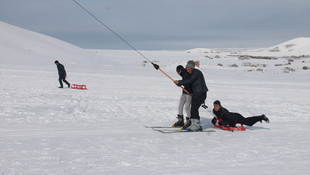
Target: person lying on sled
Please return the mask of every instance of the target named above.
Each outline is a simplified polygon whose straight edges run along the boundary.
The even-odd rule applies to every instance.
[[[216,116],[212,119],[212,123],[215,125],[217,121],[218,123],[218,125],[221,126],[225,126],[236,127],[236,123],[238,123],[243,124],[248,126],[252,126],[259,121],[262,122],[262,120],[263,120],[268,123],[269,123],[269,120],[264,114],[259,116],[248,117],[246,118],[242,116],[242,115],[238,113],[234,113],[230,112],[225,108],[222,107],[220,101],[216,100],[214,103],[214,107],[213,112],[215,115]]]

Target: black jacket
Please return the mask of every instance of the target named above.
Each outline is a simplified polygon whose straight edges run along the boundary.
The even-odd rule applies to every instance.
[[[215,111],[213,108],[213,113],[215,114],[217,119],[222,119],[223,121],[218,125],[229,125],[233,127],[236,125],[238,119],[238,115],[239,115],[241,114],[229,112],[226,108],[221,107],[219,111]],[[216,118],[212,119],[215,120],[215,119]]]
[[[193,96],[198,96],[207,92],[208,90],[207,86],[206,85],[204,77],[201,71],[197,69],[194,69],[191,75],[190,75],[188,79],[182,80],[179,81],[178,85],[192,85]]]
[[[66,72],[64,66],[63,65],[59,63],[57,66],[59,76],[64,76],[65,77],[66,76]]]
[[[185,80],[189,78],[190,76],[186,70],[187,69],[182,69],[180,75],[182,78],[182,80]],[[192,85],[190,84],[186,85],[185,84],[184,89],[187,90],[190,94],[190,96],[193,92],[192,89]],[[183,89],[183,94],[188,94],[184,91]]]

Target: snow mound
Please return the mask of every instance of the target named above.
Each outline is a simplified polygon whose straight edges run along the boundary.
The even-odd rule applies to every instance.
[[[207,48],[197,48],[189,50],[187,50],[187,53],[208,54],[219,54],[225,52],[230,52],[233,54],[249,55],[258,56],[274,56],[278,57],[287,56],[295,56],[310,55],[310,38],[308,37],[299,37],[301,38],[296,38],[279,44],[271,47],[266,48],[248,49],[244,49],[240,48],[238,49],[234,48],[228,49],[229,48],[221,49],[217,48],[213,49]]]
[[[34,32],[11,25],[0,21],[0,49],[1,47],[0,57],[1,65],[12,66],[27,66],[39,68],[55,68],[54,61],[58,60],[63,63],[68,67],[80,69],[86,67],[90,65],[94,66],[95,65],[99,66],[97,60],[102,59],[102,58],[86,50],[65,42],[39,33]]]
[[[268,48],[255,49],[246,51],[246,54],[253,55],[253,56],[257,55],[264,56],[273,56],[277,57],[290,56],[296,56],[294,57],[305,56],[310,55],[310,38],[308,37],[299,37],[301,38],[296,38],[279,44]]]
[[[267,50],[271,52],[283,52],[297,54],[295,53],[310,54],[310,38],[304,37],[300,37],[302,38],[298,38],[287,41],[275,46],[268,48]]]

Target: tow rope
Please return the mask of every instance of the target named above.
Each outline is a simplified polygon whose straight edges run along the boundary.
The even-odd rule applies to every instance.
[[[174,82],[175,80],[173,79],[166,73],[161,69],[160,69],[159,65],[158,65],[154,63],[144,55],[137,49],[131,44],[123,38],[108,26],[99,19],[88,10],[85,8],[79,3],[75,0],[72,1],[74,2],[81,8],[96,20],[103,26],[106,28],[121,40],[125,43],[132,49],[135,51],[140,55],[146,60],[153,65],[155,69],[160,71],[170,79]],[[181,86],[178,86],[183,89],[183,91],[187,93],[187,94],[191,94]]]

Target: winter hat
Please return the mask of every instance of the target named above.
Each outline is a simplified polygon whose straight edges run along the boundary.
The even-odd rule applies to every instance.
[[[195,62],[192,60],[191,60],[187,62],[186,68],[189,68],[194,69],[195,67]]]
[[[217,101],[213,101],[215,102],[212,104],[217,105],[221,106],[221,104],[219,100],[215,100]]]
[[[179,72],[185,68],[181,65],[178,65],[176,68],[176,72]]]

